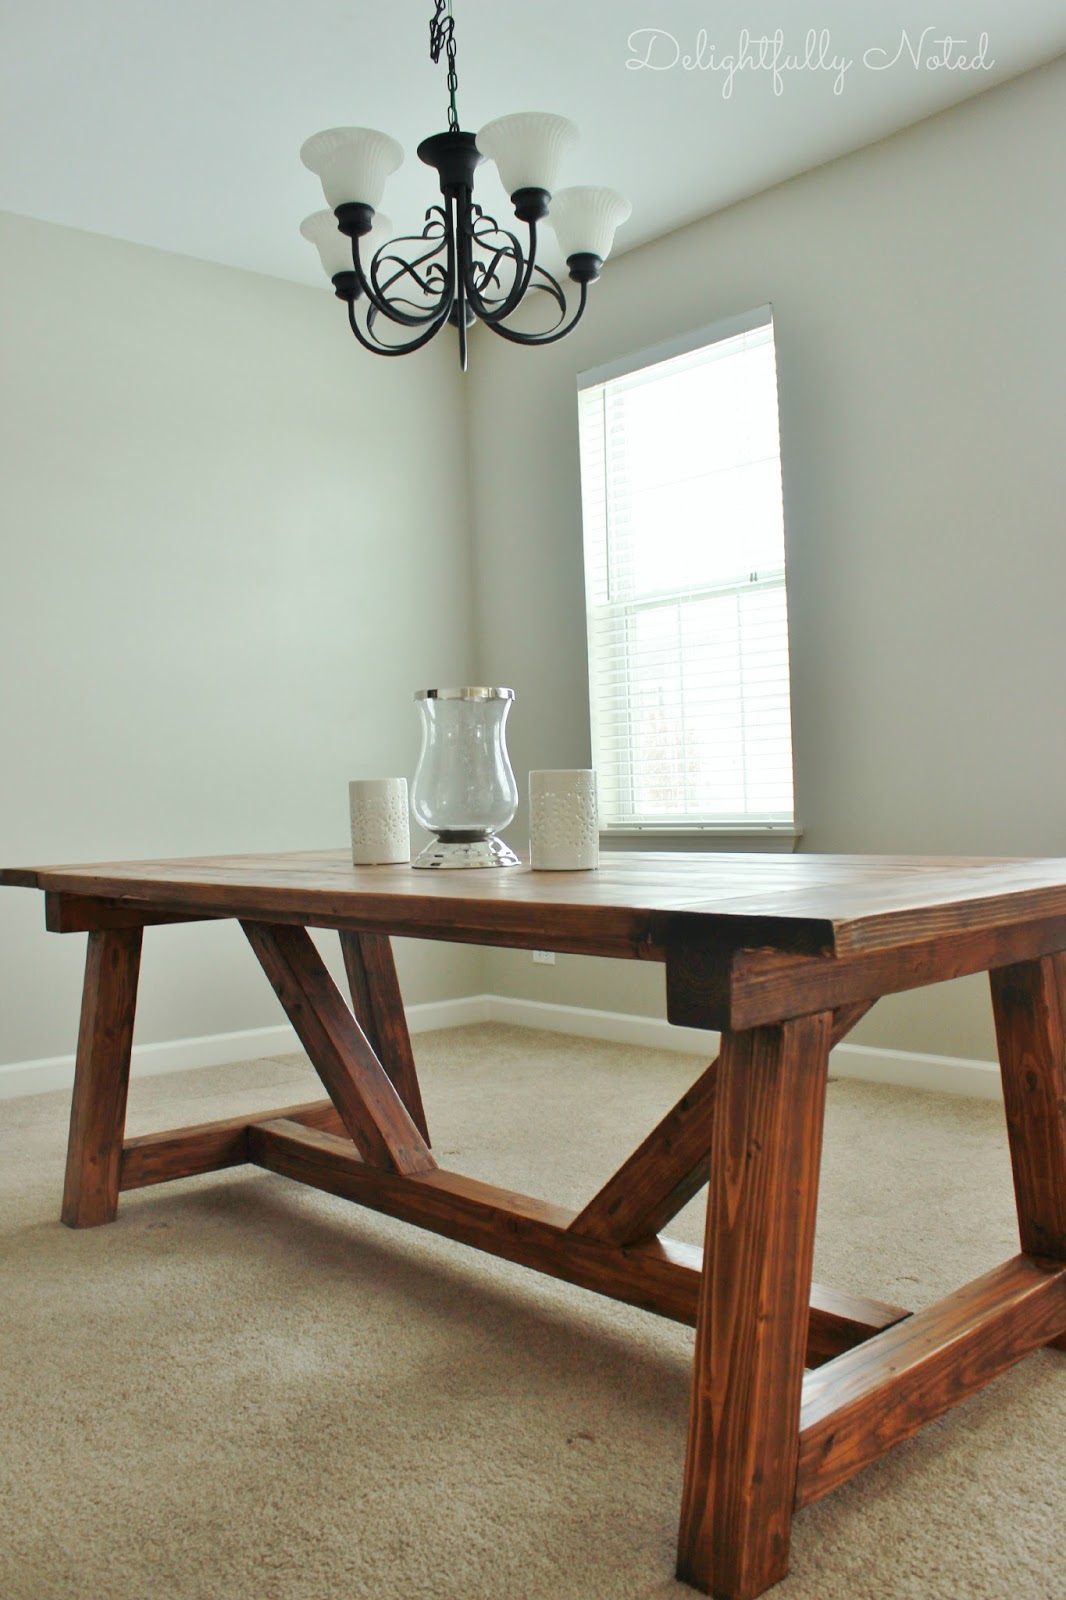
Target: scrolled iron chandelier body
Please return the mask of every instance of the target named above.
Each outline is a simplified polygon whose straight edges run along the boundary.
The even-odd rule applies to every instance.
[[[545,345],[561,339],[573,329],[585,310],[589,284],[598,277],[618,227],[630,213],[630,203],[611,189],[583,187],[554,191],[557,171],[578,130],[565,118],[545,113],[522,113],[497,119],[473,135],[458,124],[455,30],[450,0],[437,0],[430,28],[430,59],[447,59],[449,102],[447,130],[421,141],[416,153],[438,173],[442,202],[427,209],[421,233],[389,239],[393,224],[378,210],[386,181],[404,159],[401,147],[387,135],[367,128],[333,128],[309,138],[301,148],[302,163],[320,178],[329,208],[306,218],[300,232],[315,245],[338,298],[347,305],[351,330],[362,347],[392,357],[420,349],[447,324],[457,328],[461,368],[467,368],[469,326],[479,321],[501,337],[522,345]],[[485,157],[494,160],[525,237],[502,226],[473,200],[475,170]],[[577,290],[572,306],[557,278],[537,262],[538,224],[549,219]],[[552,320],[537,333],[510,325],[508,321],[533,292],[543,296]]]

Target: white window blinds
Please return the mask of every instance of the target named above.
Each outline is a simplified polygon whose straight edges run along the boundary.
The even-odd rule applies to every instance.
[[[593,751],[598,777],[602,827],[609,830],[792,828],[793,819],[789,675],[777,386],[773,326],[767,311],[757,325],[600,382],[593,373],[579,394],[579,410]]]

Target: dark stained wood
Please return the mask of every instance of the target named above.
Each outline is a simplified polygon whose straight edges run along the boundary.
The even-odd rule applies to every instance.
[[[501,897],[497,885],[502,873],[437,873],[414,871],[408,866],[353,867],[347,851],[306,853],[287,857],[237,857],[198,861],[118,864],[104,868],[8,869],[0,881],[140,902],[155,911],[199,910],[269,922],[413,936],[421,938],[537,949],[544,941],[544,902],[551,899],[544,875],[508,868],[511,891]],[[551,902],[554,950],[663,961],[665,952],[654,942],[651,917],[643,908],[626,905],[624,893],[608,895],[606,905],[595,892],[589,905]],[[824,948],[829,931],[819,930],[815,948]],[[681,875],[667,868],[667,875],[681,885]],[[497,893],[484,879],[496,880]],[[811,942],[801,933],[804,949]]]
[[[266,1113],[257,1113],[252,1121],[252,1125],[281,1118],[318,1131],[327,1132],[346,1139],[349,1137],[336,1107],[328,1099],[300,1104],[290,1109]]]
[[[390,940],[387,935],[342,931],[339,936],[355,1013],[371,1045],[428,1146],[430,1141],[415,1062]]]
[[[432,1170],[436,1164],[421,1135],[304,929],[241,921],[245,933],[352,1138],[368,1164],[405,1174]]]
[[[249,1160],[247,1132],[252,1119],[246,1115],[127,1139],[123,1144],[119,1188],[123,1191],[201,1174],[245,1163]],[[324,1100],[292,1106],[256,1116],[257,1121],[284,1119],[306,1126],[346,1136],[343,1122],[332,1101]]]
[[[904,1308],[837,1290],[812,1282],[811,1289],[805,1367],[815,1368],[862,1343],[877,1333],[906,1319],[912,1314]]]
[[[827,1008],[833,1009],[1035,958],[1066,947],[1066,918],[1058,918],[1009,927],[981,930],[865,954],[812,958],[771,949],[727,949],[714,942],[678,946],[667,958],[667,1015],[672,1024],[742,1029]]]
[[[718,1069],[715,1059],[572,1222],[574,1233],[619,1245],[653,1238],[708,1180]]]
[[[787,1574],[822,1134],[832,1018],[828,1012],[744,1034],[723,1034],[694,1369],[693,1394],[678,1547],[678,1577],[724,1600],[750,1600]]]
[[[678,1557],[678,1574],[725,1600],[749,1600],[787,1571],[791,1507],[817,1497],[1039,1345],[1066,1337],[1066,861],[979,861],[808,856],[604,855],[599,873],[415,873],[407,865],[354,868],[347,851],[4,870],[0,883],[44,889],[49,927],[90,932],[63,1218],[74,1227],[112,1220],[119,1190],[248,1160],[558,1277],[697,1325],[693,1401]],[[428,1147],[388,936],[395,935],[663,961],[670,1020],[724,1031],[721,1056],[580,1215],[437,1170]],[[827,1050],[876,997],[980,970],[991,971],[1024,1255],[917,1317],[810,1285]],[[142,924],[238,916],[333,1100],[290,1110],[291,1116],[235,1120],[121,1142]],[[704,1273],[701,1252],[649,1235],[711,1174]],[[313,949],[307,927],[340,929],[360,1028]],[[821,1369],[802,1382],[803,1359]]]
[[[703,1252],[671,1239],[623,1249],[579,1237],[568,1228],[574,1213],[549,1203],[443,1170],[406,1177],[367,1167],[347,1139],[279,1120],[252,1124],[247,1130],[249,1159],[267,1169],[490,1253],[689,1325],[695,1325]],[[907,1315],[902,1309],[815,1286],[811,1288],[809,1364],[816,1365]]]
[[[41,881],[42,875],[52,870],[43,868],[10,867],[0,869],[0,886],[23,887],[36,889],[44,887]]]
[[[91,897],[47,892],[45,896],[45,919],[48,932],[71,933],[91,931],[97,929],[139,927],[217,919],[201,914],[188,914],[171,911],[146,911],[143,906]]]
[[[141,928],[90,932],[88,942],[61,1219],[69,1228],[96,1226],[114,1221],[117,1209],[120,1167],[142,938]]]
[[[929,941],[940,946],[961,936],[1066,918],[1066,862],[828,856],[605,854],[596,873],[547,874],[521,867],[493,873],[419,873],[407,866],[353,867],[347,849],[306,853],[9,869],[0,872],[0,882],[110,899],[143,900],[162,910],[201,911],[279,922],[294,914],[303,925],[337,925],[384,932],[520,945],[550,932],[557,947],[661,958],[668,948],[714,940],[731,949],[765,947],[796,952],[854,955]],[[834,1004],[863,996],[842,994]]]
[[[562,1208],[440,1169],[407,1178],[367,1167],[348,1142],[289,1123],[259,1124],[248,1132],[251,1159],[263,1167],[504,1258],[684,1322],[694,1321],[699,1273],[685,1249],[663,1242],[625,1252],[567,1234],[571,1213]]]
[[[804,1380],[796,1496],[797,1507],[821,1497],[889,1449],[988,1383],[992,1378],[1066,1329],[1066,1267],[1019,1255],[934,1305],[822,1367]]]
[[[1060,953],[1042,960],[993,971],[990,978],[1022,1250],[1029,1254],[1066,1262],[1066,956]]]
[[[231,1120],[192,1126],[178,1130],[129,1138],[123,1142],[118,1187],[121,1192],[245,1164],[248,1160],[247,1118],[237,1124]]]
[[[634,1243],[656,1236],[699,1191],[709,1179],[717,1067],[715,1060],[579,1214],[572,1225],[575,1232],[617,1244]],[[834,1015],[830,1047],[836,1047],[870,1009],[872,1001],[840,1008]]]
[[[876,1002],[871,997],[857,1002],[842,1005],[834,1010],[832,1023],[830,1049],[838,1046],[868,1013]]]

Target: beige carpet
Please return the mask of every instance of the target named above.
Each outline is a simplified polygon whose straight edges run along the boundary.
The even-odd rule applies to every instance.
[[[130,1194],[115,1226],[73,1234],[56,1222],[67,1119],[64,1095],[0,1104],[0,1595],[6,1600],[669,1600],[693,1593],[672,1579],[692,1336],[687,1330],[463,1249],[275,1177],[245,1169]],[[774,1593],[784,1600],[1052,1599],[1066,1594],[1060,1542],[1066,1511],[1066,1355],[1042,1352],[796,1520],[791,1577]],[[1016,1243],[1001,1114],[997,1106],[839,1081],[831,1085],[817,1270],[822,1281],[919,1306],[1013,1253]],[[563,1203],[580,1204],[697,1072],[694,1059],[488,1025],[416,1039],[436,1151],[446,1165]],[[306,1062],[292,1057],[135,1083],[130,1132],[279,1106],[316,1093]],[[698,1201],[672,1231],[699,1240]]]

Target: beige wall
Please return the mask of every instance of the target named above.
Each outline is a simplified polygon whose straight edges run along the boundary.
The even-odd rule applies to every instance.
[[[339,845],[346,840],[347,778],[412,770],[419,745],[413,688],[471,672],[468,529],[463,427],[453,349],[433,349],[410,361],[369,363],[343,329],[343,313],[330,294],[11,216],[0,218],[4,283],[0,415],[0,858],[5,864]],[[137,1039],[149,1042],[276,1024],[283,1017],[234,925],[148,931]],[[83,939],[46,937],[39,894],[5,889],[0,896],[0,1064],[70,1053],[75,1041]],[[478,954],[420,944],[400,952],[408,997],[415,1002],[479,989]],[[410,443],[417,442],[420,471],[409,470]]]
[[[1060,153],[1066,144],[1066,65],[1061,61],[893,138],[610,263],[582,329],[555,348],[529,353],[476,334],[464,387],[448,340],[408,361],[372,363],[344,338],[329,294],[21,219],[0,217],[5,276],[0,431],[0,752],[0,858],[7,862],[323,846],[345,840],[345,781],[350,775],[412,771],[418,748],[411,687],[450,678],[513,683],[519,698],[508,730],[516,771],[589,761],[575,399],[577,371],[768,300],[776,307],[793,658],[797,804],[808,850],[1066,854],[1066,749],[1059,710],[1066,670],[1063,416],[1066,330],[1057,309],[1066,272]],[[148,1042],[275,1024],[278,1008],[233,927],[150,930],[137,1039]],[[561,956],[556,967],[533,967],[528,955],[403,944],[399,955],[409,1001],[487,990],[610,1009],[662,1013],[661,970]],[[37,895],[6,890],[0,897],[0,1065],[71,1050],[83,940],[46,937]],[[984,987],[975,981],[881,1004],[856,1038],[905,1049],[990,1058],[993,1051]]]
[[[516,769],[587,764],[589,752],[574,375],[630,351],[769,301],[774,305],[778,343],[789,582],[797,809],[809,851],[1066,855],[1066,749],[1061,710],[1066,674],[1064,501],[1066,211],[1062,204],[1062,152],[1066,145],[1066,64],[1062,60],[901,134],[609,263],[581,329],[557,346],[532,354],[476,337],[469,376],[482,678],[517,688],[510,738]],[[881,1004],[855,1038],[891,1047],[988,1058],[994,1054],[985,989],[977,980]],[[533,967],[526,954],[489,956],[487,988],[510,994],[632,1011],[662,1011],[661,971],[563,956],[555,968]]]

